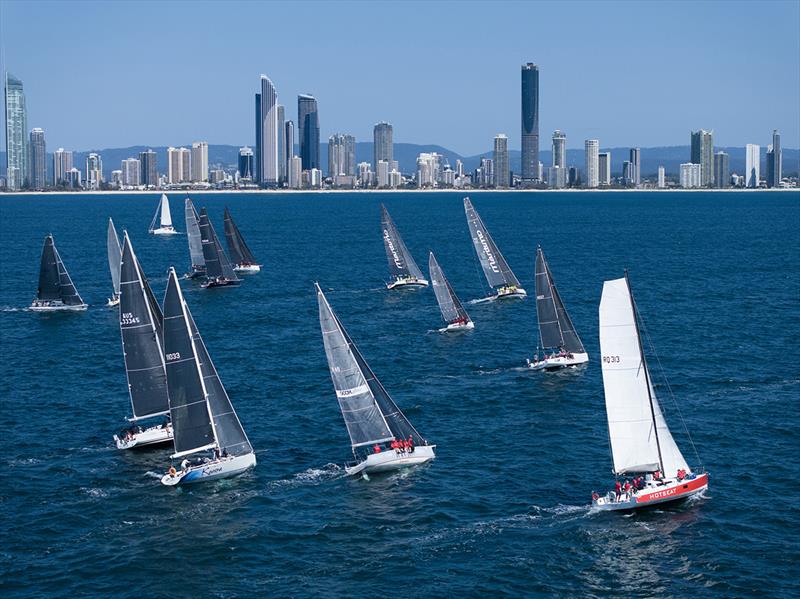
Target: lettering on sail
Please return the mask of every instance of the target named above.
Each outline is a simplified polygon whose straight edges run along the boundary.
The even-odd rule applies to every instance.
[[[392,254],[393,259],[395,264],[398,269],[404,269],[403,259],[398,255],[393,242],[389,232],[387,229],[384,229],[384,238]]]
[[[489,247],[484,235],[481,230],[476,230],[476,234],[483,248],[483,250],[487,258],[489,264],[493,271],[493,272],[498,273],[500,272],[495,258],[492,252]]]

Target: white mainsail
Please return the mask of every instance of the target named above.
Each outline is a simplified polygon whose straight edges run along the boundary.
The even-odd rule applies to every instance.
[[[199,226],[199,218],[194,207],[191,199],[187,197],[185,201],[185,218],[190,254],[192,267],[205,267],[205,262],[202,247],[202,241]]]
[[[172,225],[170,206],[168,198],[166,194],[162,194],[161,201],[161,217],[160,219],[161,227],[171,227]]]
[[[111,218],[109,218],[107,233],[107,252],[109,265],[115,297],[119,297],[120,293],[120,279],[121,257],[121,248],[118,236]]]
[[[661,471],[665,476],[674,477],[679,469],[690,471],[667,426],[654,391],[641,347],[634,306],[627,277],[604,282],[599,312],[602,368],[609,433],[614,469],[617,474]]]

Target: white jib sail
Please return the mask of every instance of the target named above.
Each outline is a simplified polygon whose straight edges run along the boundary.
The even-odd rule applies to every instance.
[[[162,194],[161,201],[161,212],[160,221],[161,227],[171,227],[172,225],[170,206],[168,198],[166,194]]]
[[[600,339],[602,368],[609,433],[615,473],[659,471],[659,444],[663,461],[664,475],[674,477],[679,469],[690,471],[667,426],[652,388],[652,412],[646,372],[647,365],[643,361],[631,297],[626,278],[604,282],[599,314],[600,318]],[[653,411],[658,433],[658,445],[653,424]]]

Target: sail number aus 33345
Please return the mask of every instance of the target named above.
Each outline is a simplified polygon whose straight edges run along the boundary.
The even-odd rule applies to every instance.
[[[138,324],[140,321],[139,317],[134,316],[132,313],[123,313],[121,317],[121,324],[124,325]]]
[[[605,363],[619,363],[620,361],[620,357],[618,356],[603,356],[601,360]]]

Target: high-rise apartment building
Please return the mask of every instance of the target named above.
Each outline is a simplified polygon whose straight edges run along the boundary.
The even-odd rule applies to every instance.
[[[286,181],[288,177],[287,165],[288,165],[285,149],[286,144],[285,139],[286,132],[285,129],[285,110],[284,105],[278,104],[276,109],[277,117],[277,144],[278,166],[278,181],[279,185],[283,185]]]
[[[640,148],[631,148],[629,154],[631,166],[630,179],[630,184],[637,187],[641,184],[641,152]]]
[[[378,188],[385,188],[389,186],[389,164],[386,160],[380,159],[377,164],[376,174],[377,184],[376,182]]]
[[[557,130],[553,133],[552,140],[552,166],[557,166],[563,169],[567,168],[566,159],[566,134],[559,130]]]
[[[42,128],[35,128],[30,131],[29,146],[29,170],[30,174],[29,183],[30,189],[39,190],[45,189],[46,185],[47,168],[46,161],[46,146],[44,132]]]
[[[267,76],[262,74],[260,79],[261,93],[257,95],[260,101],[257,111],[258,120],[256,136],[257,140],[257,158],[259,162],[259,183],[264,186],[274,187],[279,184],[280,162],[279,155],[278,108],[276,88]]]
[[[254,165],[253,167],[254,159],[254,154],[252,149],[246,146],[240,148],[238,156],[238,170],[240,179],[243,179],[249,181],[253,180]]]
[[[345,152],[344,143],[344,135],[338,133],[329,137],[328,148],[328,176],[333,178],[337,176],[345,174],[344,167],[345,158],[344,157]]]
[[[781,148],[780,135],[778,131],[774,129],[773,133],[772,142],[767,154],[766,175],[767,186],[771,188],[779,186],[782,178],[782,152]]]
[[[302,166],[303,170],[309,170],[314,168],[320,169],[320,137],[318,107],[317,101],[312,95],[304,94],[298,95],[298,116],[300,155],[302,162]]]
[[[599,184],[606,186],[611,184],[611,152],[602,152],[598,154],[598,173]]]
[[[635,177],[633,163],[629,160],[624,160],[622,167],[622,175],[623,185],[628,186],[634,185],[633,181]]]
[[[373,149],[374,159],[373,164],[377,166],[380,160],[385,160],[389,166],[393,160],[393,126],[386,122],[380,122],[374,125],[373,132]]]
[[[159,183],[158,178],[157,155],[153,150],[149,149],[139,153],[140,173],[140,185],[149,186],[157,187]]]
[[[302,159],[298,156],[293,156],[290,160],[289,174],[288,181],[288,186],[293,189],[297,189],[301,188],[302,182]]]
[[[295,123],[291,120],[287,120],[285,123],[284,142],[284,146],[283,150],[287,166],[286,180],[288,185],[289,172],[291,159],[295,156],[294,148],[295,142]]]
[[[171,184],[181,183],[183,170],[182,165],[182,154],[178,148],[170,147],[167,150],[168,182]]]
[[[208,180],[208,143],[203,140],[198,142],[193,142],[191,150],[191,178],[192,182],[203,182]]]
[[[725,151],[720,151],[714,154],[714,186],[718,188],[728,188],[730,184],[729,156]]]
[[[684,163],[680,165],[680,186],[687,189],[698,188],[702,186],[702,165],[693,163]]]
[[[184,147],[180,147],[179,151],[181,155],[181,182],[191,182],[192,178],[192,172],[191,149]]]
[[[138,159],[132,157],[127,159],[122,160],[121,164],[122,176],[122,184],[125,186],[138,187],[141,183],[140,167],[141,163]]]
[[[752,188],[756,188],[759,186],[760,176],[760,146],[755,144],[746,144],[746,158],[745,181],[745,187]]]
[[[585,142],[585,168],[586,176],[585,185],[589,188],[595,188],[599,186],[599,141],[595,139],[587,139]]]
[[[262,118],[261,113],[261,93],[259,92],[255,94],[255,145],[254,168],[254,181],[260,182],[261,176],[260,168],[263,142]]]
[[[510,174],[508,144],[508,137],[504,134],[497,134],[494,139],[493,159],[494,167],[494,185],[499,188],[506,188],[510,187]]]
[[[665,170],[663,166],[659,166],[657,173],[657,185],[658,189],[663,189],[666,187],[665,176]]]
[[[99,190],[103,179],[103,174],[102,159],[100,155],[96,153],[89,153],[86,158],[85,169],[85,188],[92,190]]]
[[[55,187],[64,186],[67,184],[67,174],[73,167],[73,155],[72,151],[67,151],[62,148],[58,148],[53,155],[53,183]]]
[[[700,130],[691,132],[691,152],[690,163],[701,164],[701,186],[705,187],[714,185],[714,156],[713,131]]]
[[[532,181],[541,177],[538,166],[539,162],[539,69],[534,63],[525,63],[521,69],[521,157],[522,163],[521,174],[523,181]]]
[[[547,179],[547,183],[550,188],[559,189],[566,187],[567,179],[567,169],[560,166],[552,166],[547,169],[548,174]]]
[[[28,135],[26,101],[22,81],[6,72],[5,83],[5,120],[6,142],[6,185],[9,190],[15,190],[23,188],[26,184],[29,176],[28,157]]]

